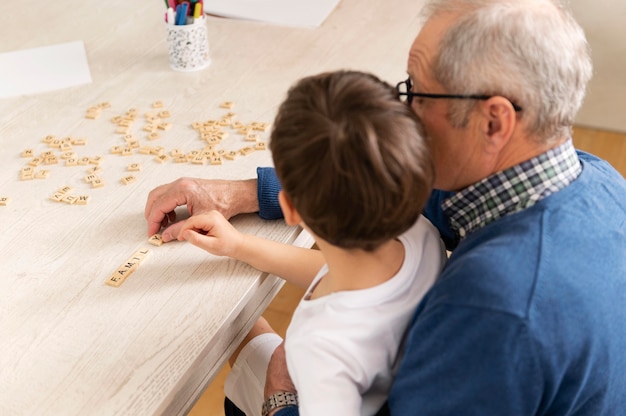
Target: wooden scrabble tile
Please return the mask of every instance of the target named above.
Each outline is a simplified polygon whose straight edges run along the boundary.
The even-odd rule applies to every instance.
[[[61,201],[71,205],[75,203],[77,199],[77,197],[73,195],[65,195]]]
[[[205,158],[202,154],[201,154],[192,158],[191,161],[192,164],[197,164],[201,165],[204,164]]]
[[[129,263],[121,265],[115,272],[114,270],[113,274],[104,282],[110,286],[119,287],[124,281],[129,276],[135,271],[136,267],[136,263]]]
[[[94,157],[90,157],[89,160],[90,164],[99,165],[103,161],[103,157],[101,156],[92,156]]]
[[[137,163],[131,163],[127,168],[128,171],[140,171],[141,169],[141,164]]]
[[[148,140],[152,141],[160,138],[160,134],[156,132],[153,132],[149,134],[148,133],[147,138]]]
[[[150,237],[148,241],[151,244],[156,246],[160,246],[163,244],[163,240],[161,234],[157,233]]]
[[[251,125],[254,130],[263,131],[267,131],[268,127],[269,129],[270,124],[265,122],[252,122]]]
[[[85,176],[84,179],[87,183],[92,183],[95,181],[100,179],[97,175],[93,174],[89,174]]]
[[[124,185],[127,185],[135,181],[136,179],[136,177],[132,175],[129,175],[122,178],[121,181]]]
[[[140,262],[150,255],[151,251],[151,250],[146,248],[142,248],[138,250],[131,256],[131,259],[138,259]]]
[[[0,196],[0,206],[6,206],[11,202],[11,198],[9,197]]]
[[[152,107],[155,108],[161,108],[165,105],[164,104],[161,100],[157,100],[152,103]]]
[[[224,154],[224,158],[231,160],[235,160],[239,153],[235,151],[230,151]]]
[[[102,168],[100,166],[96,165],[96,166],[91,167],[87,169],[87,173],[90,174],[97,174],[102,172]]]
[[[220,104],[220,107],[223,108],[232,109],[234,107],[234,103],[231,101],[225,101]]]
[[[31,166],[36,167],[40,165],[43,161],[43,159],[39,157],[34,157],[27,163]]]
[[[90,198],[90,196],[88,195],[80,195],[76,197],[75,205],[85,205],[89,202]]]
[[[91,182],[92,188],[97,188],[102,187],[104,186],[104,182],[100,179],[98,179]]]
[[[50,175],[50,170],[48,170],[42,169],[44,170],[37,171],[34,176],[37,179],[47,179]]]
[[[54,156],[45,157],[43,161],[44,165],[49,165],[58,164],[58,159],[56,155],[52,155]]]
[[[57,193],[66,194],[71,191],[72,191],[73,188],[69,186],[63,186],[57,190]]]
[[[56,140],[56,136],[52,135],[47,135],[42,141],[47,144],[49,144]]]
[[[240,153],[245,156],[246,155],[255,151],[255,149],[253,147],[247,146],[241,149],[240,148]]]
[[[166,154],[162,154],[155,157],[155,160],[160,163],[164,163],[170,160],[170,156],[169,156]]]
[[[254,147],[256,151],[257,150],[266,150],[266,143],[261,141],[262,142],[257,142]]]
[[[26,158],[30,158],[34,157],[34,149],[26,149],[22,151],[21,156],[22,157]]]
[[[75,159],[77,155],[76,154],[75,152],[71,151],[67,151],[61,154],[61,159],[66,160],[66,161],[69,159]]]
[[[55,192],[50,197],[51,200],[57,202],[61,202],[65,196],[65,193]]]
[[[254,142],[258,141],[260,136],[257,134],[249,133],[249,135],[248,133],[244,139],[245,141]]]
[[[112,105],[108,102],[102,102],[97,105],[98,107],[104,109],[112,107],[110,106]]]
[[[83,138],[80,138],[76,139],[72,139],[72,140],[71,144],[75,146],[80,145],[86,145],[87,143],[87,139]]]
[[[122,154],[123,148],[122,146],[113,146],[110,151],[113,154]]]
[[[71,159],[66,159],[65,167],[66,166],[77,166],[78,164],[78,160],[75,158],[69,158]]]
[[[163,118],[167,118],[171,117],[170,111],[164,110],[158,113],[158,117]]]
[[[220,165],[224,162],[222,162],[222,158],[219,156],[213,156],[215,157],[211,157],[210,162],[211,165]]]
[[[114,287],[118,287],[133,273],[137,270],[140,265],[150,253],[151,251],[147,249],[141,249],[136,251],[133,255],[122,264],[117,269],[105,282],[106,284]]]
[[[121,155],[124,156],[132,156],[133,154],[133,149],[129,147],[125,147],[122,151]]]
[[[88,157],[83,157],[79,159],[78,160],[78,165],[89,165],[90,161],[90,158]]]
[[[86,113],[85,117],[88,119],[96,119],[100,116],[100,112],[99,110],[91,111],[88,110]]]
[[[172,123],[163,122],[158,125],[158,129],[163,130],[168,130],[172,127]]]

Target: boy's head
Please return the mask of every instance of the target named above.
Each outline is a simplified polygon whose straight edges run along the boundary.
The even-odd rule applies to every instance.
[[[319,237],[338,247],[372,250],[384,242],[401,234],[412,226],[421,212],[431,190],[434,172],[428,148],[419,131],[419,124],[409,107],[398,100],[396,89],[372,75],[353,71],[338,71],[304,78],[291,87],[277,114],[272,131],[270,146],[277,175],[285,193],[308,228]]]

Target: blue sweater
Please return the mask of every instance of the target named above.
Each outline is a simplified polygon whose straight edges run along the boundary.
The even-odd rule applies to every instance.
[[[440,230],[448,248],[454,250],[438,282],[421,303],[410,326],[403,360],[389,396],[389,410],[392,415],[575,415],[579,416],[626,415],[626,181],[610,165],[588,154],[579,153],[584,168],[579,178],[566,188],[542,200],[528,209],[502,218],[476,231],[457,244],[439,204],[450,193],[434,192],[425,213]],[[291,414],[297,409],[291,408],[275,413],[280,416]]]

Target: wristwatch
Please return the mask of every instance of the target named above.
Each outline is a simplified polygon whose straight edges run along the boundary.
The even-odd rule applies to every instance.
[[[268,416],[269,412],[275,409],[288,406],[298,406],[298,398],[297,393],[291,392],[278,392],[268,397],[263,404],[262,409],[262,416]]]

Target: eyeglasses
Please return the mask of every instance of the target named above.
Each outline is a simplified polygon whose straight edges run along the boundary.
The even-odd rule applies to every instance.
[[[493,97],[489,95],[471,95],[449,94],[421,93],[411,91],[412,85],[410,78],[401,82],[396,85],[396,88],[400,97],[406,96],[406,103],[410,105],[412,103],[413,97],[420,97],[436,99],[464,99],[483,100],[487,100]],[[509,100],[516,112],[522,111],[521,107]]]

